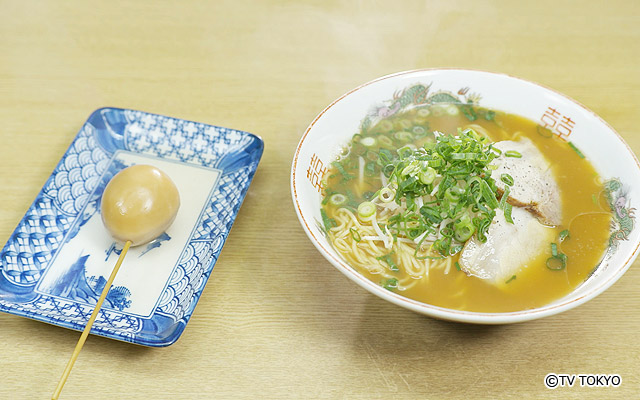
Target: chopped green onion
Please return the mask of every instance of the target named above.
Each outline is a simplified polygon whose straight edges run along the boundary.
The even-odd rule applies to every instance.
[[[455,233],[453,229],[447,226],[447,227],[444,228],[440,230],[440,234],[444,237],[446,238],[450,238],[453,237],[454,233]]]
[[[422,148],[412,149],[399,149],[395,157],[385,155],[380,151],[378,162],[384,175],[389,179],[390,187],[395,189],[395,201],[399,204],[405,203],[405,211],[390,218],[384,227],[390,231],[393,236],[414,239],[420,237],[435,236],[431,249],[445,257],[461,251],[464,243],[475,235],[481,242],[486,242],[486,235],[497,208],[501,205],[496,196],[498,189],[491,175],[491,163],[501,152],[495,149],[489,139],[470,129],[460,130],[457,136],[447,135],[434,131],[434,141],[424,143]],[[439,112],[444,113],[450,105],[438,105]],[[444,219],[452,220],[447,225],[441,226]],[[510,216],[510,209],[505,213]]]
[[[412,132],[417,135],[423,136],[426,132],[425,128],[421,126],[415,126],[412,128]]]
[[[465,194],[465,190],[456,186],[448,187],[445,191],[444,198],[453,202],[458,202],[461,198],[462,195]]]
[[[568,229],[564,229],[566,230],[561,231],[559,235],[559,241],[561,242],[565,240],[570,238],[570,233]]]
[[[360,235],[358,231],[355,227],[352,227],[350,230],[351,235],[354,241],[359,242],[362,240]]]
[[[407,210],[410,211],[415,211],[416,207],[416,205],[414,197],[411,195],[407,195],[405,199],[406,203]]]
[[[378,197],[382,202],[387,203],[392,201],[395,197],[395,191],[389,188],[385,188],[381,189],[378,195]]]
[[[482,196],[485,200],[487,204],[488,205],[493,209],[497,208],[499,204],[495,195],[495,194],[491,189],[485,180],[480,180],[480,185],[482,193]]]
[[[402,158],[406,157],[412,154],[414,149],[408,146],[404,146],[396,150],[397,154]]]
[[[500,201],[499,208],[503,210],[505,209],[505,205],[507,204],[508,198],[510,194],[510,190],[509,186],[507,186],[501,197]]]
[[[365,175],[369,177],[373,177],[378,175],[377,165],[375,162],[371,161],[366,163],[364,170]]]
[[[377,161],[379,158],[379,156],[375,151],[369,150],[365,153],[365,158],[370,161]]]
[[[537,125],[537,133],[541,136],[546,138],[550,138],[553,137],[553,132],[549,129],[540,125]]]
[[[389,137],[385,136],[379,136],[378,139],[379,143],[383,146],[387,147],[391,147],[393,146],[393,142],[392,141]]]
[[[416,165],[410,164],[409,163],[400,173],[400,175],[403,177],[409,176],[413,176],[418,170]]]
[[[477,238],[483,243],[485,243],[487,239],[486,237],[486,233],[488,230],[490,226],[491,222],[491,218],[487,217],[483,218],[474,218],[474,226],[476,226],[477,232]]]
[[[504,173],[502,174],[501,175],[501,181],[507,185],[511,187],[514,183],[513,177],[510,174]]]
[[[378,162],[380,166],[385,166],[389,164],[392,160],[394,158],[393,154],[390,150],[382,148],[380,148],[378,154]]]
[[[329,199],[329,203],[335,206],[340,206],[346,203],[347,202],[347,198],[345,195],[338,193],[332,195]]]
[[[451,153],[450,156],[452,160],[473,160],[477,158],[479,154],[473,153]]]
[[[326,205],[328,203],[331,196],[334,192],[329,190],[327,190],[326,194],[321,203],[322,205]]]
[[[327,232],[332,228],[337,225],[335,220],[331,218],[329,218],[324,209],[320,210],[324,228]]]
[[[393,252],[390,253],[379,257],[376,257],[376,259],[384,262],[387,263],[392,271],[399,271],[399,269],[397,265],[391,256],[395,253]]]
[[[505,157],[520,158],[522,158],[522,154],[520,152],[513,150],[509,150],[505,152],[504,153]]]
[[[374,216],[375,215],[377,210],[375,205],[371,202],[365,201],[367,202],[362,202],[358,207],[357,212],[358,210],[358,216],[364,219],[368,219]]]
[[[427,168],[419,172],[418,177],[420,181],[421,182],[426,185],[430,184],[434,181],[436,177],[436,173],[435,169],[431,167],[427,167]]]
[[[507,284],[516,279],[516,275],[513,275],[512,277],[508,279],[505,283],[507,283]]]
[[[462,111],[469,121],[475,121],[477,118],[477,114],[471,105],[464,105],[460,107]]]
[[[404,142],[408,142],[413,140],[413,135],[410,133],[406,131],[397,131],[399,132],[395,132],[393,136],[398,140]]]
[[[347,172],[342,164],[342,163],[335,161],[337,162],[333,162],[332,164],[340,173],[345,181],[347,181],[354,178],[355,177]]]
[[[459,114],[459,111],[457,107],[453,104],[448,104],[445,109],[446,113],[451,116],[455,116]]]
[[[553,256],[547,259],[546,264],[547,268],[551,270],[558,271],[564,270],[566,268],[567,256],[561,253],[557,255],[559,256]]]
[[[433,248],[439,252],[441,254],[445,256],[449,256],[449,250],[451,246],[451,238],[449,237],[443,237],[441,238],[436,240],[433,244]]]
[[[449,249],[449,255],[452,256],[462,251],[463,247],[464,246],[457,244],[459,245],[452,245]]]
[[[441,167],[446,165],[446,162],[441,159],[435,159],[431,160],[428,160],[428,166],[435,168]]]
[[[397,289],[398,287],[398,280],[395,278],[390,278],[390,279],[382,281],[381,284],[385,289],[390,290]]]
[[[496,115],[495,111],[490,110],[487,110],[486,114],[485,112],[485,119],[488,121],[493,121],[495,119],[495,115]]]
[[[585,158],[584,154],[571,142],[567,142],[570,147],[575,151],[580,158]]]
[[[455,239],[460,242],[466,242],[475,232],[475,228],[470,221],[466,223],[457,224],[454,229],[455,233]]]
[[[555,243],[551,243],[550,248],[551,246],[551,252],[552,256],[546,260],[546,264],[547,268],[551,270],[557,271],[565,269],[568,257],[564,254],[558,251],[558,245]]]
[[[461,269],[460,265],[458,261],[456,261],[454,265],[455,265],[456,269],[459,271],[461,271]]]
[[[440,215],[439,209],[436,208],[428,205],[424,205],[420,210],[420,212],[425,219],[426,219],[428,223],[435,225],[439,225],[443,218]]]
[[[368,136],[369,137],[364,137],[360,139],[360,143],[364,146],[368,147],[372,147],[376,144],[376,140],[374,137]]]
[[[507,203],[506,203],[503,210],[505,219],[508,223],[514,224],[511,214],[512,210],[512,208],[511,204]]]

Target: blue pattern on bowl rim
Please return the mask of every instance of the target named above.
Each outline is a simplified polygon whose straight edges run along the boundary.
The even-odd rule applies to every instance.
[[[215,182],[203,204],[196,223],[149,317],[128,313],[130,289],[123,287],[111,287],[111,307],[103,307],[92,329],[93,334],[147,346],[160,347],[174,343],[184,330],[210,275],[254,175],[263,152],[264,144],[259,137],[246,132],[137,111],[117,108],[101,108],[92,113],[79,132],[0,253],[0,310],[9,313],[81,331],[93,309],[91,302],[94,294],[100,290],[101,277],[95,276],[63,280],[66,286],[55,288],[55,296],[39,289],[39,285],[56,256],[85,226],[92,217],[99,214],[99,202],[104,187],[112,176],[127,165],[116,158],[123,152],[207,170],[217,174]],[[87,257],[80,256],[70,268],[82,271]],[[98,258],[119,251],[112,245],[102,254],[91,254]],[[143,254],[163,245],[159,242],[144,250]],[[162,241],[171,240],[167,235]]]

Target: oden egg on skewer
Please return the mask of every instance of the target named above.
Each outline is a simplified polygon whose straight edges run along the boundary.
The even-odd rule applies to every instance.
[[[102,196],[101,213],[104,225],[114,238],[121,242],[132,241],[132,247],[147,243],[160,235],[173,223],[180,204],[180,199],[178,191],[172,180],[163,172],[157,168],[149,165],[134,165],[119,172],[107,185]]]
[[[107,185],[102,195],[101,208],[102,219],[105,227],[116,240],[124,243],[124,247],[116,264],[101,294],[58,384],[52,398],[54,400],[58,398],[73,366],[90,332],[92,326],[105,299],[128,250],[132,246],[137,246],[145,244],[160,236],[174,221],[180,206],[180,197],[176,186],[167,174],[155,167],[148,165],[135,165],[124,169],[115,175]]]

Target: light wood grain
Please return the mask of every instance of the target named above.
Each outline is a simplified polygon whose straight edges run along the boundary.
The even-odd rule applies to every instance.
[[[131,108],[250,131],[264,138],[266,152],[227,242],[193,316],[179,342],[167,348],[152,349],[90,336],[67,383],[61,399],[313,399],[396,399],[555,398],[570,399],[633,398],[640,390],[640,317],[639,263],[635,263],[620,281],[596,299],[567,313],[526,324],[492,327],[455,324],[426,318],[382,301],[351,283],[321,257],[305,236],[294,213],[289,192],[290,163],[299,138],[315,115],[334,99],[355,86],[384,74],[418,68],[455,66],[507,73],[538,82],[571,96],[600,115],[620,133],[636,153],[640,153],[640,3],[629,1],[524,2],[502,1],[366,1],[348,2],[228,1],[202,2],[140,1],[0,1],[0,244],[6,241],[88,115],[102,105]],[[43,399],[50,396],[79,333],[7,314],[0,314],[0,399]],[[564,388],[553,391],[544,388],[543,379],[548,372],[621,374],[622,386],[610,389]]]

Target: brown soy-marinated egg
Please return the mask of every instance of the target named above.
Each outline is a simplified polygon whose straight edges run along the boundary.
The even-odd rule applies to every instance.
[[[150,242],[163,233],[173,222],[177,214],[180,204],[180,199],[178,191],[174,183],[167,174],[154,166],[146,165],[135,165],[124,169],[115,175],[107,185],[102,195],[101,208],[102,219],[105,226],[114,238],[122,242],[131,241],[133,247]]]

